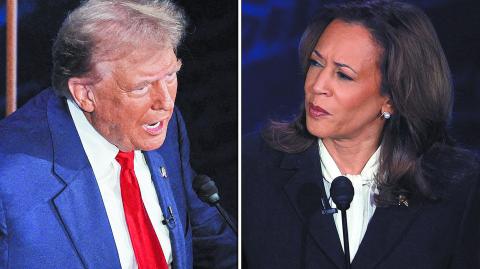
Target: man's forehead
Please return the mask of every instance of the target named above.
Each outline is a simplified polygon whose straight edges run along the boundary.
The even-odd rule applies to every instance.
[[[97,70],[112,71],[115,73],[120,72],[126,72],[131,73],[134,71],[140,74],[153,75],[164,72],[170,72],[170,69],[176,68],[178,60],[174,52],[173,48],[161,47],[163,48],[142,48],[136,49],[111,61],[105,61],[97,63]]]
[[[142,47],[135,49],[123,57],[117,60],[115,64],[121,67],[127,66],[127,68],[132,66],[158,65],[163,67],[167,67],[172,65],[176,63],[177,59],[176,55],[173,49],[168,47]]]

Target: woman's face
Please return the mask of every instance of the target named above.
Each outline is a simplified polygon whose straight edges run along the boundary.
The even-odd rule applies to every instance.
[[[347,23],[340,20],[334,20],[327,27],[319,39],[310,58],[310,63],[305,82],[305,104],[307,129],[311,134],[324,139],[365,139],[372,138],[379,139],[385,120],[380,116],[383,111],[392,112],[388,99],[380,94],[381,75],[379,67],[379,60],[381,49],[373,40],[369,31],[361,24]]]

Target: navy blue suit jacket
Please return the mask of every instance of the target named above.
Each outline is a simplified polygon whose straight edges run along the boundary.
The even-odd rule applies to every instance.
[[[11,116],[0,122],[0,268],[121,268],[113,236],[97,183],[68,110],[65,99],[57,97],[50,88],[44,91]],[[214,208],[200,201],[192,189],[192,179],[194,175],[189,163],[189,144],[184,124],[179,111],[175,110],[169,124],[166,140],[159,150],[144,152],[163,212],[167,212],[168,205],[173,208],[174,219],[168,223],[173,254],[173,268],[236,268],[236,239]],[[159,170],[164,165],[168,172],[168,179],[162,178]]]
[[[314,142],[305,152],[290,154],[271,149],[259,136],[250,136],[242,142],[242,243],[244,268],[275,269],[339,269],[344,268],[344,255],[332,215],[322,215],[321,190],[323,183],[318,144]],[[424,200],[410,203],[409,207],[403,206],[377,207],[352,264],[352,269],[371,269],[375,268],[390,269],[440,269],[444,268],[469,269],[480,269],[480,199],[478,175],[478,166],[473,156],[451,149],[438,148],[424,157],[425,171],[430,171],[427,175],[440,199],[436,202]]]

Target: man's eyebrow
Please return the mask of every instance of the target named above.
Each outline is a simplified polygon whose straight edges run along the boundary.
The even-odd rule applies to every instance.
[[[172,72],[178,72],[182,66],[182,62],[181,59],[177,59],[170,64],[168,66],[164,71],[167,75],[168,74]],[[148,76],[148,75],[144,77],[144,79],[140,81],[137,85],[148,84],[156,81],[162,78],[157,74],[154,75]]]
[[[178,73],[179,69],[180,70],[183,65],[183,64],[182,60],[178,58],[174,64],[173,65]]]
[[[176,60],[171,62],[166,69],[167,71],[167,73],[174,72],[178,72],[182,66],[182,62],[181,59],[177,58]]]
[[[358,74],[353,68],[346,64],[337,62],[334,61],[334,64],[339,67],[344,67],[349,69],[356,74]],[[324,59],[324,58],[321,53],[316,50],[314,50],[313,53],[319,57],[319,58]]]

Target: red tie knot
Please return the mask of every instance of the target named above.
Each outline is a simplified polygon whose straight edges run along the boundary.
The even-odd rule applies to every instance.
[[[134,165],[133,161],[134,157],[134,151],[126,152],[119,151],[116,157],[115,158],[122,168],[129,169],[134,169]]]

